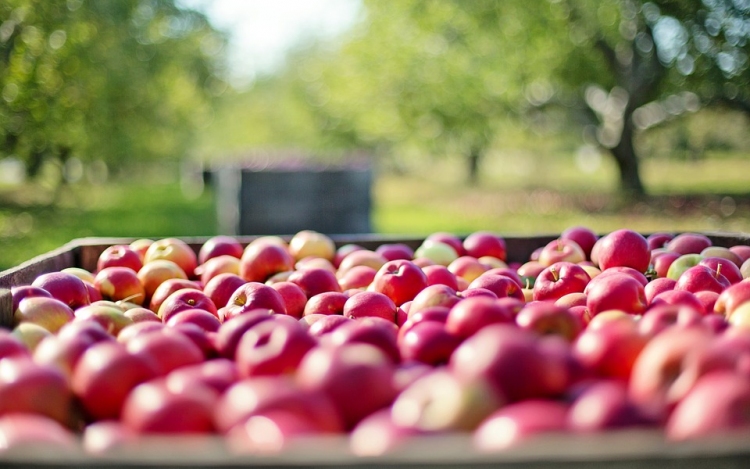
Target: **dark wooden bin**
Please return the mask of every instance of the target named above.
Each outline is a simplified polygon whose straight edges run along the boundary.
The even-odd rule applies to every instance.
[[[743,432],[687,443],[669,443],[658,430],[627,430],[586,436],[578,435],[554,434],[531,440],[525,444],[500,453],[480,454],[473,450],[469,435],[461,434],[414,438],[401,448],[385,456],[359,457],[350,453],[346,437],[316,438],[302,441],[280,454],[239,456],[227,452],[219,438],[154,438],[106,456],[92,456],[81,452],[61,453],[41,448],[29,448],[7,453],[0,453],[0,468],[54,468],[65,467],[88,468],[240,468],[254,467],[281,468],[382,468],[571,468],[630,468],[687,469],[750,468],[750,433]],[[35,258],[19,266],[0,273],[0,326],[11,327],[13,314],[10,290],[12,286],[28,284],[40,274],[75,266],[94,271],[98,255],[111,244],[130,243],[132,239],[108,238],[86,238],[72,241],[58,249]],[[542,235],[530,237],[505,236],[510,261],[525,261],[534,249],[554,239],[557,235]],[[385,242],[403,242],[415,248],[422,242],[422,238],[397,236],[390,237],[369,234],[332,236],[337,244],[356,243],[371,249]],[[707,233],[715,245],[728,246],[750,243],[747,234]],[[197,250],[206,239],[185,239]],[[237,238],[245,244],[254,238],[247,236]]]

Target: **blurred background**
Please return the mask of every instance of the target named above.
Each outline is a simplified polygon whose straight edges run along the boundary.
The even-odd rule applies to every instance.
[[[462,235],[481,228],[507,234],[556,233],[579,223],[602,233],[624,227],[643,231],[750,231],[750,0],[474,0],[3,0],[0,4],[0,271],[75,239],[88,236],[160,237],[260,233],[264,227],[282,235],[326,219],[325,231],[418,235],[444,230]],[[287,214],[286,225],[246,224],[246,213]],[[358,217],[364,220],[354,226],[343,222]]]

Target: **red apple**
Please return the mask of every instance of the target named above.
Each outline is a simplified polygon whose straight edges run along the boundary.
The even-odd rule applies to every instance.
[[[526,305],[520,310],[516,316],[516,323],[520,328],[534,332],[540,335],[556,334],[571,342],[583,331],[584,325],[580,318],[565,308],[557,306],[549,302],[535,302]]]
[[[217,308],[221,308],[225,307],[234,292],[247,282],[238,275],[230,273],[222,273],[213,278],[204,286],[203,291],[211,300]]]
[[[172,316],[181,311],[192,309],[201,309],[206,311],[218,318],[218,312],[216,307],[209,297],[201,291],[190,288],[185,288],[172,293],[161,305],[157,313],[163,322],[168,322]]]
[[[172,328],[145,332],[134,337],[125,343],[127,350],[130,354],[142,357],[153,365],[159,376],[163,376],[180,367],[201,363],[204,359],[204,354],[194,342],[182,333]]]
[[[185,309],[174,314],[165,322],[169,326],[174,326],[178,324],[185,323],[194,324],[206,331],[215,332],[219,329],[221,322],[217,316],[203,309],[193,308],[195,309]]]
[[[728,248],[728,249],[739,257],[743,264],[750,256],[750,246],[746,245],[736,245]]]
[[[647,304],[643,285],[631,277],[625,274],[616,274],[605,276],[598,276],[591,280],[584,291],[587,297],[587,307],[593,317],[606,310],[621,310],[631,314],[640,314],[646,310]]]
[[[479,297],[467,298],[457,303],[451,308],[446,320],[446,330],[453,335],[463,338],[468,338],[483,328],[496,323],[513,323],[517,311],[521,309],[523,303],[519,301],[515,301],[504,304],[497,300],[481,296]]]
[[[37,454],[40,449],[49,455],[76,455],[78,448],[76,436],[62,424],[57,421],[41,415],[25,413],[14,413],[0,417],[0,453],[12,452],[17,451],[21,454]]]
[[[598,250],[598,265],[603,271],[611,267],[619,266],[630,267],[640,272],[646,272],[649,266],[651,257],[647,241],[642,235],[634,231],[626,229],[622,229],[611,232],[603,237]]]
[[[221,255],[223,256],[214,257],[210,259],[203,264],[198,265],[195,269],[195,274],[200,280],[201,285],[206,285],[215,276],[225,273],[229,273],[237,275],[240,273],[240,261],[238,258],[228,255]]]
[[[288,281],[297,284],[305,293],[308,299],[320,293],[327,292],[341,292],[341,288],[335,275],[329,270],[321,268],[309,268],[311,269],[296,270],[289,276]]]
[[[228,255],[238,259],[242,257],[244,248],[243,248],[241,243],[234,237],[223,235],[218,235],[210,238],[204,242],[199,250],[197,261],[199,265],[205,264],[210,259],[224,255]]]
[[[412,437],[425,434],[414,428],[408,428],[398,425],[393,421],[390,409],[382,409],[366,417],[352,430],[349,440],[349,448],[354,455],[361,457],[368,457],[381,456],[406,447]]]
[[[540,252],[538,262],[546,267],[550,266],[558,262],[563,262],[578,263],[586,260],[586,255],[579,245],[574,241],[570,239],[566,239],[558,238],[545,245]]]
[[[285,306],[286,314],[290,316],[298,319],[303,316],[306,304],[308,299],[304,291],[295,283],[284,281],[271,284],[270,286],[280,294],[283,300]]]
[[[732,262],[724,258],[718,257],[704,257],[699,263],[698,265],[703,265],[710,268],[712,270],[718,275],[723,275],[728,280],[730,284],[734,284],[743,280],[742,274],[738,266]]]
[[[645,312],[642,317],[638,322],[638,327],[641,333],[648,337],[653,337],[671,326],[675,325],[683,327],[695,325],[702,322],[703,312],[694,308],[680,304],[665,304],[655,305]]]
[[[504,262],[507,258],[506,244],[504,238],[494,233],[486,231],[477,231],[468,235],[462,243],[467,255],[478,258],[485,256],[491,256]]]
[[[151,262],[158,260],[168,260],[173,262],[178,265],[183,272],[189,277],[194,276],[194,271],[198,264],[197,256],[195,252],[186,242],[176,238],[164,238],[156,241],[149,246],[144,255],[144,267]]]
[[[706,258],[718,258],[732,263],[739,269],[744,261],[740,256],[726,247],[720,246],[710,246],[701,251],[700,255]]]
[[[667,278],[669,270],[673,262],[682,256],[675,252],[667,251],[662,252],[652,256],[652,262],[654,270],[659,278]]]
[[[424,321],[414,325],[402,336],[398,342],[399,351],[401,356],[404,361],[416,361],[435,366],[447,364],[451,355],[456,348],[461,343],[462,339],[452,334],[447,331],[444,324],[434,321]]]
[[[540,434],[561,433],[567,429],[568,404],[559,401],[540,399],[531,399],[507,405],[489,415],[473,432],[473,447],[482,452],[491,452],[504,451]]]
[[[252,376],[275,375],[295,372],[302,358],[318,343],[315,339],[307,334],[306,330],[297,322],[276,321],[276,316],[268,320],[260,322],[251,327],[243,334],[238,343],[235,356],[240,375],[245,377]]]
[[[138,277],[136,272],[127,267],[116,266],[102,268],[97,274],[94,281],[94,285],[101,294],[103,299],[114,301],[127,301],[137,305],[142,305],[145,299],[145,290]]]
[[[240,270],[239,275],[247,281],[264,282],[273,275],[282,272],[294,270],[294,259],[286,247],[277,244],[269,243],[251,243],[245,249],[240,264]]]
[[[537,301],[555,300],[569,293],[583,292],[586,286],[591,279],[584,269],[576,264],[565,262],[558,262],[544,269],[535,280],[533,292],[533,299]]]
[[[569,408],[567,427],[575,432],[584,433],[599,432],[605,430],[637,427],[654,426],[654,421],[648,416],[643,414],[635,403],[631,401],[629,397],[626,383],[615,380],[598,380],[587,385],[579,394]]]
[[[577,243],[583,251],[587,259],[589,258],[594,245],[598,238],[597,234],[589,228],[582,226],[574,226],[566,229],[561,233],[560,238],[563,239],[569,239]]]
[[[524,301],[525,299],[522,289],[518,282],[506,275],[492,274],[490,270],[478,277],[470,283],[467,289],[483,288],[491,291],[496,294],[500,298],[509,297]]]
[[[417,294],[427,286],[427,279],[424,273],[417,265],[410,261],[406,260],[394,260],[386,263],[379,269],[369,288],[373,291],[385,294],[398,306],[406,302],[414,299]]]
[[[447,268],[451,272],[456,276],[464,279],[469,282],[473,281],[475,279],[480,275],[489,270],[489,266],[481,263],[474,257],[465,255],[460,257],[459,257],[449,264]]]
[[[686,254],[698,254],[706,248],[712,245],[711,241],[707,236],[697,233],[682,233],[677,235],[664,246],[669,250],[683,255]]]
[[[72,403],[72,397],[67,380],[62,371],[53,366],[35,363],[29,356],[16,356],[0,359],[0,415],[5,415],[13,413],[28,413],[37,414],[51,418],[62,424],[68,424],[71,417]]]
[[[141,256],[135,249],[128,245],[113,245],[106,248],[100,255],[97,261],[97,271],[100,271],[107,267],[115,267],[113,266],[126,267],[137,273],[142,268],[143,264]]]
[[[263,308],[262,309],[250,310],[226,320],[221,326],[218,331],[214,342],[216,349],[220,356],[234,360],[238,342],[247,330],[262,321],[271,319],[272,313],[269,309]]]
[[[321,317],[309,325],[308,334],[313,337],[320,338],[330,333],[340,326],[353,320],[342,315],[321,315]]]
[[[395,364],[401,361],[398,345],[398,328],[393,323],[378,317],[366,317],[343,324],[333,330],[326,338],[325,344],[334,347],[340,347],[348,344],[357,343],[363,343],[375,346],[388,356]]]
[[[90,302],[85,284],[81,279],[72,274],[60,272],[44,273],[35,278],[31,285],[32,286],[41,288],[49,292],[52,297],[61,301],[73,309],[90,304]]]
[[[377,270],[371,267],[363,265],[358,265],[349,269],[338,277],[338,281],[341,288],[344,291],[352,289],[365,289],[370,285],[375,277]]]
[[[112,341],[103,341],[93,345],[86,350],[78,361],[73,374],[72,389],[80,401],[86,413],[91,417],[97,419],[115,419],[119,417],[123,402],[133,387],[158,375],[157,371],[151,361],[144,357],[128,353],[123,345]]]
[[[719,294],[714,307],[714,312],[723,315],[727,318],[730,318],[735,309],[743,303],[750,301],[750,280],[743,280],[742,282],[732,285]]]
[[[367,291],[352,296],[346,300],[343,306],[342,313],[345,317],[356,319],[368,317],[379,317],[389,321],[395,323],[397,309],[395,304],[389,297],[382,293]]]
[[[594,328],[590,325],[579,335],[574,344],[574,355],[579,362],[595,376],[606,378],[614,378],[626,381],[629,379],[634,362],[648,341],[648,337],[641,334],[635,322],[623,320],[609,320],[600,324]]]
[[[248,282],[237,289],[230,298],[225,309],[224,316],[224,321],[234,317],[256,309],[266,309],[278,314],[286,314],[286,308],[283,298],[280,293],[270,286],[256,282]]]
[[[675,286],[675,290],[687,291],[692,293],[704,290],[714,291],[720,293],[731,285],[728,279],[721,274],[706,266],[700,264],[688,269],[680,275]]]
[[[665,247],[667,243],[673,239],[674,235],[670,233],[662,232],[651,233],[646,239],[648,244],[649,250],[653,250]]]
[[[125,315],[124,311],[115,303],[106,301],[102,301],[97,303],[82,307],[75,310],[75,317],[74,321],[93,321],[97,322],[107,331],[115,337],[125,327],[133,323],[133,320]]]
[[[447,266],[439,265],[430,265],[432,266],[427,266],[422,269],[427,278],[428,285],[433,285],[440,284],[448,286],[454,290],[458,290],[458,282],[456,276],[448,270]]]
[[[677,282],[675,280],[664,277],[660,277],[655,279],[650,282],[644,287],[644,291],[646,298],[647,303],[650,305],[655,297],[661,293],[673,290]]]
[[[355,251],[362,250],[366,249],[360,245],[353,243],[347,243],[337,248],[333,261],[334,267],[339,268],[344,258]]]
[[[376,253],[381,255],[387,261],[400,259],[411,260],[414,258],[414,250],[409,246],[403,243],[382,243],[375,250]]]
[[[421,290],[412,301],[409,308],[409,317],[428,308],[439,306],[450,308],[463,299],[457,293],[455,289],[445,285],[430,285]]]
[[[81,444],[85,453],[91,455],[105,455],[111,452],[121,451],[136,443],[136,434],[126,427],[122,422],[113,420],[105,420],[91,423],[85,427],[83,431]]]
[[[158,287],[164,282],[170,279],[178,279],[187,280],[187,275],[179,265],[169,260],[161,259],[148,262],[138,271],[137,275],[144,288],[146,296],[146,301],[150,302]]]

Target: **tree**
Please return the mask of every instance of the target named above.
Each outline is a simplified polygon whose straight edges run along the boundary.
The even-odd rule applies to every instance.
[[[34,176],[47,159],[66,160],[74,155],[84,161],[101,160],[115,167],[134,160],[148,161],[155,158],[175,158],[186,154],[195,128],[209,115],[211,94],[218,84],[219,60],[225,38],[210,26],[205,17],[196,11],[180,9],[168,0],[83,1],[7,0],[0,5],[0,16],[7,18],[0,27],[0,156],[16,155],[25,162],[29,175]]]
[[[496,142],[498,128],[507,116],[521,118],[529,113],[564,108],[585,139],[592,141],[611,154],[619,169],[620,189],[625,195],[638,197],[644,194],[636,142],[638,134],[676,115],[719,102],[748,110],[748,16],[750,5],[735,0],[652,0],[552,0],[530,4],[524,0],[486,1],[380,0],[365,3],[366,18],[342,46],[327,55],[318,53],[296,65],[309,101],[313,104],[322,129],[339,144],[394,148],[415,148],[437,154],[461,154],[466,159],[471,182],[476,182],[482,155]]]

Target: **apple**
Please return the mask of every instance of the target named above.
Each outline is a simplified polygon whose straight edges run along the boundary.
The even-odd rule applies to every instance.
[[[234,292],[247,282],[238,275],[230,273],[221,273],[211,279],[203,288],[203,293],[208,296],[217,308],[222,308],[226,306],[230,298]]]
[[[316,347],[306,354],[300,364],[296,374],[296,379],[302,389],[308,391],[321,392],[328,396],[336,406],[343,420],[345,429],[351,430],[363,419],[374,412],[390,405],[396,396],[397,391],[394,385],[394,374],[395,370],[392,360],[377,347],[362,342],[334,347]],[[361,396],[367,396],[366,400]]]
[[[40,297],[26,297],[21,301],[14,313],[13,322],[14,327],[24,322],[33,323],[43,327],[53,333],[58,332],[62,326],[72,321],[75,317],[73,310],[67,305],[61,301],[54,298],[38,296]]]
[[[681,255],[675,252],[667,251],[656,252],[652,250],[652,266],[658,278],[664,278],[668,276],[669,269],[674,261],[678,259]]]
[[[720,293],[731,285],[728,279],[720,273],[705,265],[699,264],[685,270],[678,278],[675,287],[675,291],[682,291],[695,292],[705,290],[713,291]]]
[[[241,455],[251,454],[256,455],[270,455],[282,453],[294,443],[318,433],[319,429],[314,422],[297,413],[284,410],[275,410],[255,414],[233,427],[225,436],[226,446],[230,453]]]
[[[426,266],[422,269],[427,279],[428,285],[433,285],[440,284],[448,286],[454,290],[458,290],[458,281],[456,276],[448,270],[448,269],[445,265],[434,265]]]
[[[205,285],[214,277],[223,273],[231,273],[237,275],[240,273],[240,261],[238,258],[228,255],[224,255],[211,258],[203,264],[198,265],[195,269],[195,274],[200,280],[201,285]]]
[[[21,340],[6,329],[0,329],[0,360],[7,357],[17,357],[30,356],[30,351]]]
[[[94,279],[94,274],[87,270],[79,267],[66,267],[68,268],[61,269],[60,272],[71,274],[81,279],[86,283],[93,283]]]
[[[137,275],[144,288],[146,296],[146,301],[150,302],[158,287],[164,282],[170,279],[177,279],[188,280],[187,274],[181,267],[172,261],[164,259],[158,259],[147,263],[138,271]]]
[[[527,304],[520,310],[516,316],[516,324],[522,329],[534,332],[540,335],[554,334],[558,335],[571,342],[583,331],[584,325],[580,318],[569,311],[569,309],[557,306],[549,302],[542,301]]]
[[[79,308],[74,311],[75,316],[74,321],[93,321],[97,322],[107,331],[115,337],[125,327],[133,323],[133,320],[125,315],[124,311],[115,303],[107,301],[102,301],[90,305]]]
[[[422,321],[409,328],[408,332],[399,337],[398,346],[402,361],[416,361],[428,364],[432,366],[438,366],[447,364],[452,353],[461,342],[461,338],[450,333],[446,329],[444,324],[434,321]]]
[[[523,308],[523,302],[509,298],[505,301],[479,296],[477,297],[467,298],[459,302],[452,307],[446,319],[446,330],[453,335],[463,338],[471,337],[480,330],[492,324],[510,324],[514,322],[516,314]]]
[[[674,325],[683,327],[696,325],[702,322],[703,312],[692,307],[681,304],[659,304],[649,308],[638,322],[638,327],[641,333],[648,337],[652,337]]]
[[[655,232],[646,237],[649,249],[652,251],[656,249],[665,248],[668,242],[674,238],[674,234],[663,232]]]
[[[176,263],[188,277],[193,277],[195,269],[198,264],[197,256],[194,250],[183,240],[176,238],[163,238],[156,241],[149,246],[144,255],[144,266],[156,260],[168,260]]]
[[[702,306],[702,311],[704,315],[713,315],[716,302],[718,299],[720,294],[715,292],[709,291],[699,291],[694,294]]]
[[[245,249],[241,257],[239,268],[239,275],[247,281],[264,282],[277,273],[294,270],[294,266],[295,260],[289,252],[287,248],[278,244],[257,242],[255,243],[250,243]]]
[[[475,279],[480,275],[490,269],[489,266],[478,261],[478,259],[471,256],[465,255],[460,257],[459,257],[453,261],[447,266],[448,270],[458,277],[462,278],[469,282],[473,281]]]
[[[197,290],[202,290],[201,286],[195,281],[189,280],[182,278],[170,278],[163,281],[154,291],[150,298],[148,306],[152,311],[157,312],[164,301],[173,293],[181,289],[190,288]]]
[[[688,254],[698,254],[713,244],[707,236],[697,233],[682,233],[677,235],[664,246],[669,250],[683,255]]]
[[[249,282],[240,286],[231,296],[226,306],[223,319],[225,322],[229,319],[253,310],[260,309],[265,309],[277,314],[286,314],[286,309],[284,300],[280,293],[270,286],[257,282]]]
[[[730,284],[734,284],[743,280],[743,277],[739,267],[732,262],[722,257],[704,257],[698,264],[708,267],[716,273],[716,275],[723,275],[728,280]]]
[[[587,385],[579,394],[569,408],[567,427],[571,430],[578,433],[587,433],[600,432],[604,430],[619,429],[631,427],[641,427],[654,426],[655,422],[649,416],[644,414],[639,408],[629,397],[626,383],[618,380],[598,380]]]
[[[724,260],[729,261],[733,264],[739,269],[744,261],[740,256],[726,247],[720,246],[709,246],[699,253],[705,258],[719,258]]]
[[[193,365],[184,366],[174,370],[165,377],[165,383],[168,388],[178,391],[187,389],[195,385],[206,386],[212,389],[220,395],[240,379],[239,371],[235,362],[225,358],[214,358],[214,359]]]
[[[478,258],[485,256],[491,256],[504,262],[507,258],[507,253],[506,244],[504,238],[494,233],[487,231],[475,231],[467,236],[462,243],[467,255]]]
[[[192,309],[201,309],[210,313],[217,318],[219,317],[217,309],[213,302],[206,294],[199,290],[189,288],[185,288],[172,293],[161,305],[157,313],[158,315],[165,323],[169,321],[172,316],[181,311]]]
[[[544,353],[539,345],[538,335],[509,324],[492,324],[484,327],[462,342],[455,350],[450,358],[449,370],[461,380],[472,382],[480,380],[488,382],[499,396],[503,396],[509,402],[516,402],[524,399],[554,397],[560,396],[565,389],[569,377],[567,371],[561,368]]]
[[[420,258],[427,259],[438,265],[447,266],[456,259],[459,257],[455,249],[448,244],[437,241],[426,239],[414,252],[414,258]]]
[[[304,307],[303,316],[308,316],[314,314],[341,315],[343,314],[345,303],[349,300],[349,296],[341,292],[336,292],[331,291],[320,293],[309,298]]]
[[[669,266],[666,277],[678,280],[683,273],[690,268],[698,265],[703,258],[700,254],[683,254],[672,262]]]
[[[195,324],[196,325],[205,331],[215,332],[219,329],[221,322],[217,316],[203,309],[194,308],[180,311],[170,316],[166,323],[169,326],[174,326],[178,324],[185,323]]]
[[[6,415],[12,413],[30,413],[42,415],[53,419],[62,424],[68,424],[71,417],[72,403],[72,397],[67,380],[62,371],[53,366],[35,363],[29,356],[16,356],[0,359],[0,415]]]
[[[345,300],[342,311],[343,316],[353,319],[369,317],[379,317],[389,321],[395,323],[397,309],[395,303],[386,295],[382,293],[371,291],[365,291],[352,296]]]
[[[451,233],[445,232],[433,232],[424,239],[427,241],[436,242],[440,242],[448,245],[452,247],[458,256],[466,256],[467,254],[463,245],[463,241],[457,236]]]
[[[586,260],[586,255],[579,245],[574,241],[570,239],[562,239],[558,238],[545,245],[540,252],[538,262],[546,267],[550,266],[558,262],[564,262],[577,263]]]
[[[212,433],[214,429],[212,409],[218,397],[216,392],[207,386],[201,385],[195,385],[178,391],[169,387],[164,380],[154,380],[137,385],[129,394],[123,404],[121,420],[127,428],[139,434],[205,434]]]
[[[214,343],[218,354],[222,357],[234,360],[238,342],[247,330],[262,321],[271,319],[272,315],[271,310],[264,308],[247,311],[239,315],[226,319],[222,324],[217,333]]]
[[[415,381],[397,396],[391,410],[391,417],[396,425],[426,432],[469,431],[477,427],[480,422],[503,404],[503,398],[494,392],[491,385],[485,380],[477,379],[468,381],[461,379],[444,368],[439,368]]]
[[[344,324],[351,322],[353,319],[340,315],[320,315],[320,317],[309,325],[307,331],[309,335],[319,339],[335,330],[335,329]]]
[[[582,226],[572,226],[563,231],[560,236],[561,239],[570,239],[580,246],[588,260],[594,245],[598,239],[597,234],[589,228]]]
[[[310,268],[312,269],[296,270],[290,274],[288,281],[297,284],[305,293],[308,299],[320,293],[327,292],[341,292],[341,288],[335,275],[329,270],[321,268]]]
[[[630,267],[640,272],[646,272],[649,266],[651,258],[650,251],[646,239],[640,234],[634,231],[626,229],[622,229],[611,232],[603,237],[598,250],[598,265],[603,271],[611,267],[619,266]]]
[[[581,292],[574,292],[565,295],[561,297],[554,301],[554,305],[560,307],[566,308],[570,308],[578,306],[586,306],[586,295]]]
[[[81,437],[82,448],[85,453],[91,455],[105,455],[117,451],[121,451],[132,445],[136,444],[137,436],[120,421],[110,420],[98,421],[88,424],[83,430]]]
[[[292,317],[299,319],[303,316],[306,304],[308,299],[305,293],[297,284],[291,282],[283,281],[269,285],[280,294],[285,306],[286,314]]]
[[[303,358],[317,343],[316,339],[307,334],[306,330],[297,322],[276,321],[277,316],[268,320],[260,322],[247,329],[238,342],[235,355],[239,373],[242,377],[285,374],[294,372]]]
[[[31,286],[38,287],[44,289],[54,298],[58,299],[73,309],[90,304],[90,302],[85,284],[81,279],[72,274],[60,272],[52,272],[39,275],[33,281]]]
[[[634,320],[616,320],[603,321],[596,327],[592,327],[593,321],[577,338],[573,345],[573,353],[577,360],[593,375],[604,378],[612,378],[627,381],[630,377],[633,366],[638,356],[648,342],[648,337],[640,333]]]
[[[29,322],[22,322],[14,327],[11,333],[16,339],[20,341],[28,351],[32,354],[41,341],[48,337],[54,335],[49,330],[37,324]]]
[[[158,322],[153,322],[151,321],[131,324],[123,328],[117,336],[117,341],[121,343],[125,344],[134,338],[144,333],[155,331],[162,331],[167,325],[160,321]]]
[[[78,448],[76,436],[60,422],[38,414],[22,413],[12,413],[0,417],[0,453],[11,454],[16,451],[20,454],[37,454],[40,449],[51,455],[76,455]]]
[[[393,421],[391,409],[382,409],[364,418],[352,431],[349,438],[349,449],[357,457],[372,457],[381,456],[396,451],[401,448],[405,448],[413,437],[426,434],[417,429],[400,426]]]
[[[584,269],[578,265],[568,262],[558,262],[544,269],[538,276],[535,281],[533,291],[533,299],[536,301],[548,301],[555,300],[567,294],[572,293],[583,292],[586,286],[591,279]]]
[[[96,270],[100,271],[108,267],[126,267],[137,273],[142,267],[143,261],[141,255],[129,245],[116,244],[106,248],[98,257]]]
[[[660,277],[655,279],[650,282],[644,287],[644,291],[646,298],[646,302],[650,305],[655,297],[661,293],[668,291],[674,290],[675,286],[677,282],[675,280],[664,277]]]
[[[140,258],[143,260],[146,252],[151,244],[155,243],[152,239],[142,238],[141,239],[137,239],[133,241],[129,244],[129,247],[139,254]]]
[[[639,355],[633,365],[628,391],[632,400],[651,415],[661,419],[667,416],[672,406],[682,399],[689,389],[684,375],[685,363],[687,356],[708,347],[715,336],[711,331],[697,323],[693,326],[681,327],[672,326],[661,332],[648,342]]]
[[[15,286],[11,287],[12,305],[12,310],[14,313],[17,309],[22,299],[29,297],[43,297],[52,298],[52,295],[46,290],[42,288],[29,285],[23,285],[21,286]]]
[[[98,272],[94,280],[94,285],[101,294],[103,299],[107,300],[116,301],[124,300],[138,305],[142,305],[145,299],[145,290],[138,277],[136,272],[127,267],[116,266],[105,267]]]
[[[339,268],[343,259],[353,252],[366,249],[360,245],[353,243],[347,243],[337,248],[333,261],[334,267]]]
[[[360,249],[349,254],[342,260],[337,270],[337,275],[340,279],[350,270],[359,266],[367,266],[377,271],[379,269],[388,261],[382,254],[374,251],[364,249]]]
[[[455,289],[445,285],[437,284],[439,285],[430,285],[426,287],[417,294],[410,304],[408,317],[410,317],[417,313],[429,308],[437,306],[442,306],[450,308],[462,299],[458,294]]]
[[[631,277],[625,274],[615,274],[605,276],[601,275],[591,280],[584,291],[587,297],[587,307],[593,317],[604,311],[616,309],[632,314],[641,314],[647,309],[647,302],[643,285]]]
[[[517,270],[517,273],[521,279],[524,286],[533,287],[536,279],[541,272],[548,267],[543,265],[537,261],[528,261],[520,266]]]
[[[677,404],[666,423],[665,432],[667,440],[678,441],[695,439],[750,428],[750,422],[748,418],[750,406],[750,380],[746,375],[742,375],[729,371],[718,371],[701,377],[686,396]]]
[[[738,256],[741,260],[743,264],[750,256],[750,246],[746,245],[735,245],[728,248],[728,249]]]
[[[379,269],[372,283],[368,289],[377,292],[385,294],[394,302],[397,307],[408,301],[413,300],[417,294],[427,286],[427,279],[422,269],[412,262],[407,260],[394,260],[386,263]]]
[[[149,331],[139,334],[127,341],[126,346],[128,353],[141,357],[150,362],[156,371],[158,376],[165,376],[170,372],[181,367],[192,365],[203,362],[204,355],[200,348],[189,338],[184,334],[173,328],[168,327],[159,330]]]
[[[376,253],[381,255],[386,261],[401,259],[412,260],[414,257],[414,250],[409,246],[403,243],[382,243],[375,250]]]
[[[242,257],[244,249],[241,243],[234,237],[223,235],[218,235],[210,238],[205,241],[200,248],[198,254],[197,261],[199,265],[203,265],[210,259],[224,255],[231,256],[238,259]]]
[[[496,294],[498,298],[509,297],[523,301],[525,300],[522,288],[517,281],[506,275],[493,274],[489,271],[478,277],[470,283],[467,289],[484,288],[491,291]]]
[[[122,405],[130,391],[137,385],[156,377],[158,372],[153,363],[145,357],[129,353],[122,344],[112,341],[104,341],[94,344],[86,350],[80,358],[74,370],[71,387],[81,403],[84,410],[89,417],[99,420],[119,418]]]
[[[338,276],[338,281],[341,288],[344,291],[352,289],[366,289],[372,282],[375,277],[377,270],[371,267],[363,265],[358,265],[349,269]]]
[[[415,313],[409,317],[404,322],[398,329],[398,340],[401,341],[404,335],[415,325],[424,321],[434,321],[445,325],[450,309],[443,306],[434,306]]]
[[[561,433],[567,430],[568,404],[559,401],[543,399],[529,399],[502,407],[483,420],[473,433],[472,438],[473,447],[481,452],[493,452],[504,451],[541,434]]]
[[[333,262],[336,252],[335,244],[331,238],[324,234],[311,230],[303,230],[296,233],[291,239],[289,243],[289,251],[293,258],[298,261],[306,257],[319,257]]]

